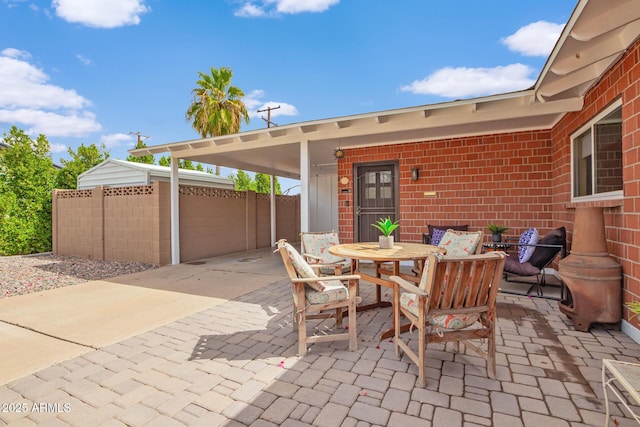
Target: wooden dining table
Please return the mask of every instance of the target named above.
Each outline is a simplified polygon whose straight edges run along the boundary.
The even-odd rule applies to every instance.
[[[379,242],[360,242],[356,243],[339,244],[329,248],[329,252],[333,255],[351,260],[351,273],[360,275],[362,280],[376,284],[376,302],[358,306],[356,311],[362,311],[382,307],[390,307],[392,302],[382,301],[382,286],[393,289],[395,283],[387,278],[390,276],[398,276],[415,283],[419,282],[420,276],[400,272],[400,264],[404,261],[418,261],[418,265],[423,265],[425,259],[435,253],[446,253],[445,249],[436,246],[418,243],[396,242],[392,248],[388,249],[379,248]],[[368,274],[360,268],[360,261],[373,261],[375,275]],[[380,340],[394,336],[394,327],[381,334]]]

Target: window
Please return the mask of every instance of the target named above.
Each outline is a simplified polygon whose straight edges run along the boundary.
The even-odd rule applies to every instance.
[[[618,100],[599,114],[589,123],[572,136],[572,192],[573,198],[588,199],[609,199],[622,197],[623,180],[622,171],[622,110],[621,101]]]

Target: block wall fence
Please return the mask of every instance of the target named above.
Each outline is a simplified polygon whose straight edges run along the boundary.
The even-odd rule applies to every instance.
[[[53,190],[53,254],[75,256],[96,260],[131,261],[162,265],[171,263],[170,207],[170,183],[158,182],[148,186],[114,187],[100,187],[90,190]],[[270,196],[248,191],[238,191],[191,186],[180,186],[180,240],[181,262],[188,261],[271,246]],[[276,237],[297,242],[300,228],[300,207],[299,196],[276,196]]]
[[[339,184],[339,230],[344,241],[351,242],[354,238],[353,170],[355,164],[382,161],[395,161],[399,162],[400,240],[418,242],[429,224],[469,224],[471,230],[482,230],[488,235],[487,223],[497,223],[511,227],[509,235],[516,236],[533,225],[543,234],[553,228],[565,226],[568,232],[568,244],[570,248],[576,206],[603,206],[609,252],[623,267],[623,301],[640,301],[640,42],[636,42],[587,94],[582,111],[568,114],[551,129],[416,142],[396,145],[378,146],[345,150],[345,157],[338,162],[338,179],[348,177],[348,184]],[[571,203],[571,135],[617,98],[622,98],[623,138],[623,200],[582,203]],[[639,329],[638,318],[630,319],[630,312],[624,307],[624,318]],[[418,167],[420,176],[417,181],[411,181],[411,170]],[[425,192],[435,192],[435,197],[425,196]],[[351,192],[342,192],[347,187]]]

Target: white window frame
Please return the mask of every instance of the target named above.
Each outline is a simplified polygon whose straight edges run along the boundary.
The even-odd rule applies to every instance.
[[[576,187],[574,154],[575,139],[590,129],[592,137],[591,146],[595,150],[593,139],[594,131],[593,127],[598,122],[618,108],[622,108],[622,99],[618,99],[611,104],[595,116],[588,122],[576,131],[570,135],[570,144],[571,150],[570,154],[571,176],[571,198],[572,202],[598,201],[605,200],[617,200],[623,198],[623,189],[609,192],[594,194],[583,196],[575,196],[575,185]],[[596,166],[592,164],[593,175],[592,179],[596,178]],[[592,162],[595,162],[595,156],[592,156]],[[592,188],[596,187],[592,181]]]

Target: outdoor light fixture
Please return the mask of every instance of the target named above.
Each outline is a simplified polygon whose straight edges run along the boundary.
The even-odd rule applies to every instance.
[[[419,169],[416,167],[415,167],[411,169],[411,180],[413,181],[417,181],[419,178]]]
[[[339,148],[338,147],[335,151],[334,149],[334,156],[336,159],[340,159],[344,157],[345,154],[343,149]]]

